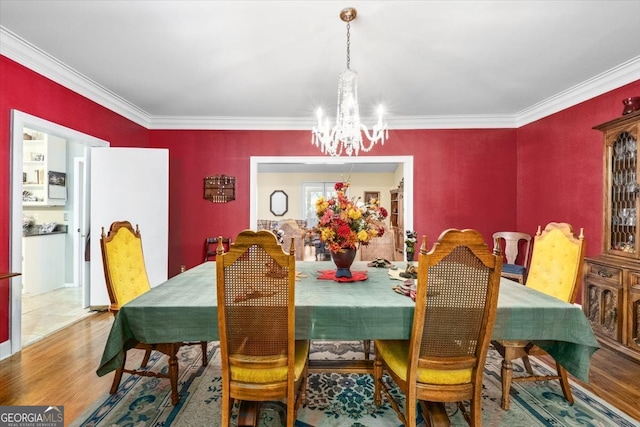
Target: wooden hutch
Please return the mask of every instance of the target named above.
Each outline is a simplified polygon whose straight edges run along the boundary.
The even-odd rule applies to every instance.
[[[391,202],[389,215],[391,228],[394,234],[394,245],[396,253],[396,259],[403,260],[404,248],[405,245],[404,240],[404,177],[400,182],[398,188],[390,190],[390,198]]]
[[[601,344],[637,361],[640,361],[640,196],[638,149],[640,130],[640,110],[594,127],[604,133],[603,231],[603,252],[599,257],[585,259],[585,269],[583,299],[583,309],[590,322],[597,337]]]

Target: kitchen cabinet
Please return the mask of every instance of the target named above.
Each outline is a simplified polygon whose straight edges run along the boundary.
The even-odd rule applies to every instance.
[[[22,277],[23,289],[23,293],[29,295],[34,295],[50,291],[64,287],[65,281],[66,245],[65,241],[67,233],[50,233],[27,236],[22,238],[23,262]],[[25,265],[30,268],[24,268]]]
[[[59,137],[25,129],[25,138],[23,142],[23,206],[65,206],[67,197],[66,172],[66,140]]]

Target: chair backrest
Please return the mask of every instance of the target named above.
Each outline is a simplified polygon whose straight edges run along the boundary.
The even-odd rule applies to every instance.
[[[205,254],[204,261],[214,260],[216,259],[216,255],[218,243],[218,238],[210,237],[205,239]],[[225,252],[228,251],[230,245],[233,240],[229,237],[223,237],[222,240],[223,247]]]
[[[278,229],[284,232],[283,235],[283,242],[282,246],[285,251],[293,251],[295,246],[296,258],[298,260],[303,260],[304,254],[304,240],[306,231],[300,227],[297,221],[293,219],[286,219],[278,221]]]
[[[502,258],[493,254],[485,243],[482,235],[474,230],[449,229],[443,232],[430,251],[426,253],[426,240],[424,236],[418,262],[417,293],[410,347],[410,364],[407,375],[415,375],[417,367],[443,370],[472,369],[481,379],[495,319],[500,281]]]
[[[121,306],[150,289],[144,258],[140,231],[137,224],[135,231],[129,221],[119,221],[111,224],[108,234],[106,234],[103,226],[100,241],[105,279],[110,301],[110,311],[117,312]]]
[[[573,302],[577,292],[577,283],[582,271],[584,258],[585,244],[583,229],[580,230],[580,235],[576,237],[570,224],[550,222],[542,232],[540,225],[534,239],[531,263],[526,286],[568,302]]]
[[[504,250],[500,252],[503,253],[507,263],[510,264],[516,264],[520,250],[520,242],[524,241],[522,261],[520,264],[521,265],[527,268],[530,250],[530,245],[532,237],[530,234],[521,232],[514,232],[505,231],[501,232],[497,232],[493,234],[494,244],[495,248],[501,248],[501,242],[504,242]]]
[[[245,230],[238,235],[226,253],[218,252],[216,262],[218,322],[221,351],[221,361],[223,370],[228,369],[229,364],[243,366],[250,369],[271,368],[276,366],[289,367],[289,377],[293,382],[295,335],[295,253],[285,253],[272,232]]]
[[[395,240],[394,230],[392,229],[386,231],[382,236],[371,239],[367,245],[360,245],[360,259],[363,261],[371,261],[380,258],[391,261],[395,260]]]

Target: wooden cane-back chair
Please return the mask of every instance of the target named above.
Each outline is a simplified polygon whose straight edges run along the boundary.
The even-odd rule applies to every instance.
[[[416,303],[410,340],[375,340],[374,378],[375,382],[374,403],[380,406],[383,392],[405,426],[416,426],[416,401],[420,401],[425,416],[431,423],[448,421],[442,402],[457,402],[468,423],[473,426],[481,426],[481,394],[484,367],[496,314],[502,259],[491,252],[481,234],[474,230],[449,229],[443,232],[430,251],[426,253],[426,240],[424,236],[419,256]],[[391,386],[383,378],[383,372],[387,372],[406,398],[404,414],[394,399]],[[466,400],[470,400],[470,412],[461,403]]]
[[[100,242],[105,280],[110,302],[109,309],[115,316],[123,305],[150,290],[150,285],[145,264],[140,231],[137,224],[135,230],[129,221],[118,221],[111,224],[108,234],[102,229]],[[126,356],[125,350],[122,363],[116,370],[110,393],[114,394],[118,389],[123,373],[145,376],[152,376],[171,379],[173,404],[177,404],[177,366],[170,366],[167,374],[155,372],[125,368]],[[140,367],[144,368],[147,364],[153,349],[169,355],[179,346],[192,343],[139,343],[134,347],[146,351]],[[203,365],[207,364],[206,342],[200,342],[203,352]]]
[[[584,259],[585,243],[583,229],[580,230],[580,235],[576,237],[570,224],[550,222],[542,232],[540,225],[534,238],[531,264],[527,279],[526,286],[570,303],[574,302],[577,291],[577,285],[582,269]],[[503,358],[501,373],[502,379],[502,398],[501,405],[503,409],[508,410],[510,405],[510,399],[509,395],[512,381],[528,381],[559,380],[566,400],[570,403],[574,402],[565,368],[556,362],[557,375],[535,375],[531,366],[528,356],[543,355],[547,354],[544,350],[529,341],[517,340],[493,341],[494,346]],[[512,361],[521,358],[529,376],[513,377]]]
[[[309,341],[295,341],[295,243],[291,241],[291,253],[285,253],[273,232],[245,230],[239,234],[231,245],[227,253],[223,253],[221,237],[219,241],[216,266],[217,274],[217,302],[222,374],[222,426],[228,426],[235,401],[264,401],[284,399],[287,405],[287,426],[293,426],[299,406],[304,399],[308,366]]]

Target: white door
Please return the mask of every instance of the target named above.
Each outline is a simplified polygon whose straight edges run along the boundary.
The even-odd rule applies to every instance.
[[[167,280],[168,255],[168,150],[162,149],[92,147],[90,161],[90,209],[89,218],[91,218],[90,231],[90,306],[96,308],[110,305],[104,277],[99,240],[103,226],[106,234],[112,222],[125,220],[131,222],[133,226],[139,225],[142,239],[146,267],[151,286],[155,286]]]

